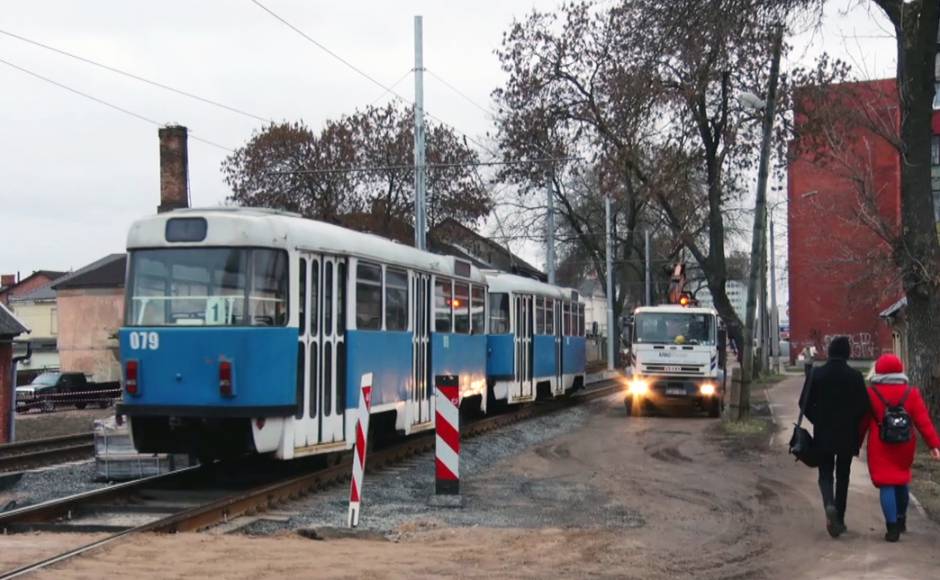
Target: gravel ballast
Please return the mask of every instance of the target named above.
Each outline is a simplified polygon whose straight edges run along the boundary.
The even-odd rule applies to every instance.
[[[643,524],[637,513],[628,510],[594,486],[560,477],[540,479],[515,469],[511,458],[532,450],[541,458],[551,461],[553,454],[565,454],[567,449],[546,444],[553,439],[577,430],[586,422],[594,405],[589,403],[511,425],[461,442],[461,507],[436,507],[429,504],[434,490],[434,453],[428,452],[376,472],[367,472],[364,483],[359,529],[394,537],[412,531],[440,526],[518,528],[565,527],[635,527]],[[248,534],[263,535],[312,528],[345,527],[348,507],[348,486],[338,486],[284,506],[279,511],[298,512],[285,522],[260,520],[241,530]]]
[[[95,481],[96,473],[94,461],[83,461],[25,472],[19,480],[12,485],[0,490],[0,510],[18,508],[101,488],[107,485],[107,482]],[[11,506],[11,501],[16,503]]]

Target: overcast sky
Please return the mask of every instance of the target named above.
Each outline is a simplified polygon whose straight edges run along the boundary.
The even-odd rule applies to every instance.
[[[249,0],[132,2],[111,0],[81,2],[39,0],[4,4],[0,29],[230,105],[268,119],[302,119],[311,127],[377,101],[384,103],[383,90],[286,27]],[[0,233],[0,273],[78,268],[106,254],[123,251],[127,227],[133,219],[153,213],[159,201],[157,127],[0,63]],[[406,75],[413,65],[413,15],[424,15],[425,67],[486,106],[491,91],[505,80],[493,52],[510,23],[535,7],[551,10],[559,2],[478,0],[474,2],[261,0],[266,6],[388,87]],[[157,122],[184,124],[193,135],[230,148],[240,146],[261,122],[116,75],[0,33],[0,59]],[[857,8],[846,14],[838,0],[831,5],[823,30],[798,36],[788,65],[810,61],[823,49],[850,62],[866,77],[894,76],[894,44],[887,24],[877,9]],[[227,151],[191,139],[189,146],[191,195],[193,206],[215,206],[229,194],[219,171]],[[490,129],[486,115],[430,75],[426,75],[425,109],[473,137]],[[407,98],[413,97],[413,80],[408,76],[395,90]]]

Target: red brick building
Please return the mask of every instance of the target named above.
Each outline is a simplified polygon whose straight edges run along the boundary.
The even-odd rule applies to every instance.
[[[865,206],[875,211],[878,220],[896,229],[899,217],[900,177],[899,156],[887,141],[864,125],[850,121],[843,125],[822,111],[833,102],[867,118],[874,117],[896,126],[896,93],[894,79],[862,83],[849,83],[818,90],[809,89],[799,94],[796,103],[796,130],[800,137],[792,148],[793,156],[788,169],[789,274],[791,358],[809,344],[823,355],[832,337],[842,335],[850,336],[854,358],[872,359],[891,348],[891,334],[878,314],[897,299],[898,289],[887,258],[889,247],[879,236],[871,219],[859,211]],[[813,122],[821,118],[827,123],[826,134]]]
[[[788,175],[789,269],[789,310],[792,359],[807,345],[813,345],[823,357],[831,337],[847,334],[853,346],[853,358],[872,359],[893,348],[891,330],[878,315],[903,295],[891,259],[887,238],[897,234],[900,223],[900,157],[882,134],[897,133],[898,121],[897,93],[894,78],[805,90],[797,95],[795,121],[798,138],[792,147]],[[940,192],[940,137],[934,137],[933,150],[935,206]],[[935,114],[933,131],[940,134],[940,115]]]

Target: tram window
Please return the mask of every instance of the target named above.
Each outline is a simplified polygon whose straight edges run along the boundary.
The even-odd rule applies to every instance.
[[[509,298],[507,293],[491,293],[489,296],[490,322],[490,334],[506,334],[510,332],[509,323]]]
[[[565,336],[572,336],[571,315],[571,306],[570,302],[565,301],[563,304],[563,330]]]
[[[307,274],[306,261],[303,257],[298,260],[299,265],[298,272],[298,292],[297,299],[299,318],[298,316],[299,334],[301,335],[305,334],[306,328],[306,282]]]
[[[126,324],[130,326],[208,325],[213,326],[285,326],[288,321],[289,273],[287,253],[281,250],[241,248],[174,248],[137,250],[130,253],[130,275],[127,291]]]
[[[336,344],[336,356],[337,360],[336,365],[336,401],[337,413],[343,414],[345,410],[345,406],[346,402],[345,398],[347,389],[346,380],[346,355],[345,342],[341,341]]]
[[[450,280],[436,280],[435,285],[435,298],[434,302],[435,308],[435,331],[445,333],[451,332],[451,323],[452,317],[451,313],[452,293],[452,284]]]
[[[324,347],[323,364],[323,415],[328,416],[332,414],[332,372],[333,368],[332,347],[333,342],[327,342]]]
[[[333,262],[325,262],[324,288],[323,295],[324,295],[323,310],[324,325],[323,332],[325,336],[331,336],[333,331],[333,302]]]
[[[555,335],[554,322],[554,307],[554,300],[546,298],[545,301],[545,334],[550,335]]]
[[[357,328],[365,330],[380,330],[382,326],[382,274],[380,265],[360,262],[357,267],[356,306],[356,314]]]
[[[309,372],[308,417],[316,417],[317,411],[318,394],[319,392],[318,388],[319,368],[318,362],[319,356],[319,345],[316,343],[311,343],[310,354]]]
[[[408,280],[407,273],[403,271],[387,268],[385,279],[385,316],[386,330],[393,331],[407,330],[408,304]]]
[[[278,252],[272,256],[270,253],[257,251],[252,253],[252,288],[249,303],[249,313],[252,324],[282,326],[287,323],[287,314],[286,299],[288,295],[287,288],[287,266],[286,255],[282,252]]]
[[[318,336],[320,327],[319,314],[319,296],[320,264],[319,260],[310,260],[311,277],[310,298],[310,334],[313,336]]]
[[[306,370],[305,359],[305,343],[299,341],[297,355],[296,393],[296,407],[295,418],[299,419],[303,417],[304,403],[304,390]]]
[[[535,312],[536,316],[535,327],[535,334],[541,335],[545,334],[545,320],[544,299],[540,297],[535,297],[534,304],[535,302]]]
[[[579,320],[579,327],[578,336],[584,336],[585,332],[585,304],[578,304]]]
[[[469,300],[470,298],[469,285],[461,283],[454,283],[454,297],[452,302],[454,313],[454,333],[470,334],[470,308]]]
[[[485,289],[483,286],[473,285],[471,291],[471,330],[472,334],[484,334],[486,317],[485,306]]]
[[[341,334],[345,333],[346,327],[346,316],[347,272],[345,262],[340,262],[337,267],[338,275],[337,324],[337,333]]]

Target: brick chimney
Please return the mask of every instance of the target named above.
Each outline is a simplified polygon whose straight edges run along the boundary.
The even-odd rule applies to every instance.
[[[10,286],[16,285],[16,274],[4,274],[0,276],[0,288]]]
[[[160,154],[160,204],[156,210],[161,213],[189,206],[188,183],[188,162],[187,131],[186,127],[173,125],[159,128]]]

